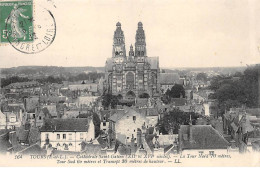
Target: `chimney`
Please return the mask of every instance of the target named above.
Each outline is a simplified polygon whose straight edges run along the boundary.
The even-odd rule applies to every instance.
[[[141,143],[142,145],[142,141],[141,137],[142,133],[140,129],[137,129],[137,147],[140,147]]]
[[[188,125],[189,127],[188,128],[189,142],[193,142],[193,137],[192,134],[193,136],[192,131],[192,125]]]

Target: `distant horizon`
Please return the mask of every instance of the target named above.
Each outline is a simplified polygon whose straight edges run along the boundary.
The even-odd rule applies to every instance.
[[[158,67],[161,69],[173,69],[177,68],[175,69],[188,68],[186,69],[195,68],[241,68],[251,66],[260,65],[260,63],[256,63],[256,64],[245,65],[239,66],[216,66],[202,67],[204,66],[199,67],[193,66],[195,67],[191,66],[185,66],[187,67],[183,66],[169,67]],[[76,68],[93,67],[94,68],[104,68],[105,66],[106,65],[102,66],[92,66],[88,65],[84,66],[67,66],[51,65],[19,65],[21,66],[7,67],[0,67],[0,69],[6,69],[22,67],[58,67],[71,68],[75,67]]]

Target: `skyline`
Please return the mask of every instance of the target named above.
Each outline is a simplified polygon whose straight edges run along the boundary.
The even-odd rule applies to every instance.
[[[200,67],[226,67],[243,66],[260,63],[260,54],[258,49],[260,42],[260,34],[259,30],[260,13],[259,6],[260,2],[244,0],[238,2],[234,0],[229,1],[223,0],[217,1],[213,0],[209,1],[202,0],[195,2],[190,0],[182,1],[177,0],[171,1],[166,0],[162,2],[156,1],[96,1],[84,1],[78,0],[77,4],[71,1],[63,2],[59,0],[53,2],[57,8],[51,9],[57,25],[57,35],[53,43],[46,50],[36,54],[22,54],[9,45],[0,45],[0,57],[1,61],[0,68],[7,68],[21,66],[51,66],[74,67],[82,67],[86,66],[101,67],[105,66],[106,59],[112,57],[113,34],[116,28],[116,22],[121,22],[125,37],[127,54],[128,53],[130,45],[135,43],[135,35],[138,21],[142,22],[146,36],[147,50],[147,56],[159,56],[159,61],[160,67],[167,68]]]

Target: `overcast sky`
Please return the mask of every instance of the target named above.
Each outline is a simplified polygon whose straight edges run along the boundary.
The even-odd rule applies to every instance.
[[[72,66],[104,66],[106,59],[112,56],[112,40],[117,21],[121,22],[125,37],[127,54],[129,50],[129,46],[135,43],[135,35],[138,22],[142,20],[146,36],[147,50],[147,56],[159,56],[160,62],[160,67],[202,67],[225,66],[240,66],[242,65],[260,63],[260,55],[258,47],[260,43],[260,2],[256,0],[195,0],[169,0],[171,1],[161,0],[156,1],[150,0],[139,1],[109,0],[100,1],[94,0],[52,0],[57,8],[50,8],[55,18],[57,26],[57,34],[53,44],[44,51],[34,55],[26,54],[19,52],[9,45],[0,46],[0,67],[12,67],[24,65]]]

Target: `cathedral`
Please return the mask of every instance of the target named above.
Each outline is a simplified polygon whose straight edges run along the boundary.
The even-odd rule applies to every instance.
[[[134,48],[131,44],[129,51],[128,56],[126,52],[125,41],[124,33],[121,27],[121,23],[118,22],[116,25],[116,29],[114,32],[112,54],[112,58],[108,58],[106,62],[105,69],[105,86],[106,92],[117,96],[124,100],[133,100],[137,98],[159,97],[160,93],[159,76],[160,69],[159,68],[159,57],[148,57],[147,54],[145,33],[143,28],[143,24],[139,21],[135,39],[135,43]]]

